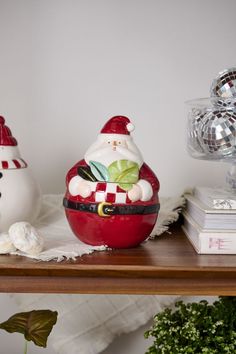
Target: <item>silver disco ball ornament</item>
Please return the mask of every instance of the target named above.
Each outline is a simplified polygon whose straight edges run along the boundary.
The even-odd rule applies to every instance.
[[[192,109],[189,113],[188,120],[188,124],[187,137],[188,141],[187,144],[189,153],[194,157],[198,157],[198,154],[200,154],[204,153],[204,149],[201,145],[199,138],[199,126],[203,119],[206,113],[206,109],[202,109],[192,108]]]
[[[216,100],[215,100],[212,102],[212,106],[216,108],[221,108],[234,109],[236,112],[236,97],[231,97],[233,98],[225,98],[227,99],[220,98]]]
[[[188,101],[187,103],[189,107],[188,118],[187,143],[188,151],[192,157],[207,160],[227,160],[236,161],[236,97],[229,99],[215,97],[208,97],[210,98],[205,98]]]
[[[231,163],[231,167],[226,175],[226,189],[236,194],[236,67],[222,70],[213,81],[210,90],[211,95],[207,98],[196,99],[186,102],[189,108],[188,119],[187,144],[188,151],[192,157],[205,160],[226,161]]]
[[[225,98],[234,97],[236,97],[236,68],[234,67],[232,68],[226,69],[219,73],[217,77],[213,80],[212,85],[210,90],[211,96],[217,96]]]
[[[215,156],[213,157],[224,158],[236,156],[236,145],[235,147],[236,139],[236,111],[232,109],[214,109],[214,108],[210,111],[208,111],[200,122],[198,128],[198,132],[200,144],[203,149],[205,153]]]

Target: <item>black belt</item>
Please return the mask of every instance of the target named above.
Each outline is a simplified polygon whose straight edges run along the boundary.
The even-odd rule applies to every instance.
[[[142,205],[127,205],[129,204],[121,205],[115,205],[111,203],[107,202],[95,203],[86,203],[74,202],[65,198],[64,197],[63,203],[64,207],[73,210],[94,213],[98,214],[100,216],[123,215],[136,215],[134,214],[142,215],[149,214],[158,213],[160,208],[160,204]]]

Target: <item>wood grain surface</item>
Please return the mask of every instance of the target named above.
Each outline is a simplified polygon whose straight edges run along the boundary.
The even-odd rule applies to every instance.
[[[54,261],[48,262],[41,262],[24,257],[4,255],[0,255],[0,292],[43,293],[74,293],[141,294],[169,294],[192,295],[236,295],[236,255],[198,255],[193,248],[181,230],[180,224],[175,223],[170,230],[172,234],[166,233],[154,240],[146,242],[136,248],[120,250],[108,250],[78,257],[75,261],[65,261],[58,263]]]

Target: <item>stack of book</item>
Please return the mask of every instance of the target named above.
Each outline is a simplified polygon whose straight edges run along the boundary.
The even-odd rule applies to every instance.
[[[184,220],[183,229],[185,233],[197,252],[200,254],[236,254],[236,195],[234,196],[220,189],[216,189],[201,187],[196,187],[193,194],[186,194],[186,207],[183,213]]]

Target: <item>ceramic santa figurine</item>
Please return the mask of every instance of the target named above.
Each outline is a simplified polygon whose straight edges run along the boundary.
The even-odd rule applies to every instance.
[[[28,167],[26,162],[22,159],[18,148],[16,139],[12,135],[11,131],[5,124],[4,118],[0,116],[0,238],[1,234],[5,234],[13,223],[26,221],[33,222],[39,212],[41,201],[41,195],[39,187],[32,175]]]
[[[64,205],[68,221],[75,235],[84,242],[93,245],[106,245],[113,248],[127,248],[137,246],[149,236],[155,224],[158,215],[159,207],[158,193],[159,189],[159,181],[153,172],[143,160],[142,155],[133,141],[130,133],[135,129],[128,117],[120,116],[115,116],[104,125],[97,139],[86,152],[84,158],[73,166],[68,173],[66,179],[67,189],[64,201]]]

